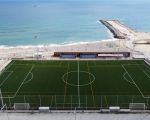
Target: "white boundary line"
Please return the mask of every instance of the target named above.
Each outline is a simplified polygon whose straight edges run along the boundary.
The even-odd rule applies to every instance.
[[[150,68],[146,65],[147,63],[149,65],[147,62],[148,61],[144,61],[146,64],[142,64],[149,70],[143,70],[143,72],[150,80],[150,75],[146,72],[150,72]]]
[[[62,65],[61,66],[57,65],[49,65],[47,66],[53,67],[57,67],[66,68],[66,66]],[[12,64],[15,65],[21,66],[30,65],[36,65],[34,64]]]
[[[139,63],[133,65],[137,66],[146,76],[146,77],[150,78],[149,74],[146,73],[147,71],[150,72],[150,69],[147,65],[143,64],[137,64]],[[145,69],[141,68],[141,66],[145,66],[148,70],[143,70]],[[124,65],[126,65],[125,63]]]
[[[150,63],[146,60],[144,60],[145,63],[150,66]],[[149,68],[150,70],[150,67],[146,66]]]
[[[149,78],[150,78],[149,73],[148,75],[147,71],[143,71],[145,75]],[[150,72],[149,70],[148,72]]]
[[[150,70],[150,66],[149,68],[145,63],[144,66],[149,70]],[[149,65],[149,64],[148,63],[148,65]]]
[[[127,65],[132,66],[133,65],[134,66],[139,65],[137,66],[143,65],[145,64],[141,64],[135,63],[137,64],[121,64],[124,65],[129,66]]]
[[[25,82],[24,82],[28,76],[31,72],[29,72],[26,76],[21,84],[18,89],[19,89],[20,89]],[[79,64],[79,60],[78,62],[78,79],[79,77],[78,82],[79,83],[78,85],[79,87],[80,82],[79,84],[80,81],[79,82],[80,78],[79,76],[80,72],[79,66],[80,68]],[[130,78],[131,77],[132,78],[128,72],[125,67],[123,66],[125,69],[123,70],[127,71],[125,74],[128,74]],[[31,65],[33,64],[22,64],[25,65]],[[145,99],[146,98],[150,98],[150,97],[146,97],[143,95]],[[32,68],[28,71],[32,71],[33,68]],[[134,82],[132,84],[136,85],[136,83]],[[133,79],[131,80],[135,81]],[[140,93],[144,94],[142,92]],[[80,104],[82,104],[81,101]],[[15,64],[18,65],[20,64]],[[10,98],[12,97],[7,97]],[[132,63],[131,65],[133,65]],[[135,63],[134,65],[136,65]],[[33,67],[35,66],[31,66]],[[16,90],[18,91],[20,90]],[[15,94],[17,94],[16,92]],[[138,63],[138,65],[139,65],[139,64]],[[150,68],[149,67],[149,69],[150,69]],[[7,71],[6,70],[6,72],[7,72]],[[23,83],[23,84],[22,85],[22,83]],[[79,92],[80,92],[80,91],[79,90]],[[4,96],[4,98],[5,98],[5,97]]]
[[[5,79],[1,82],[0,87],[5,83],[7,79],[11,76],[15,69],[12,71],[7,71],[10,67],[14,65],[16,66],[23,65],[21,66],[25,65],[23,66],[28,65],[35,65],[33,64],[14,64],[15,62],[14,60],[3,72],[3,73],[6,72],[10,72]]]
[[[145,97],[143,93],[140,89],[139,87],[133,79],[129,73],[126,69],[122,63],[121,65],[122,67],[129,76],[131,79],[133,83],[136,87],[142,96],[143,98],[148,99],[150,98],[150,97]]]
[[[4,74],[2,73],[8,70],[14,63],[16,61],[13,61],[13,62],[7,65],[3,71],[1,71],[0,75]]]
[[[14,64],[12,65],[21,66],[30,66],[35,64]]]
[[[1,73],[0,76],[5,72],[10,72],[5,79],[1,82],[0,87],[2,86],[11,75],[13,72],[14,71],[7,71],[15,62],[14,60],[11,64],[10,62]]]
[[[2,86],[5,82],[11,75],[13,72],[14,71],[9,71],[10,72],[9,73],[7,76],[8,77],[4,77],[6,78],[0,83],[0,87],[2,87]],[[6,72],[8,71],[5,71],[5,72],[2,73],[4,74]]]
[[[150,79],[150,77],[148,73],[146,73],[147,71],[150,72],[150,69],[147,65],[143,64],[137,64],[139,63],[135,64],[142,72],[143,70],[143,72],[146,76],[147,77]],[[145,70],[141,68],[141,66],[145,66],[148,70]]]
[[[93,67],[120,67],[120,64],[116,64],[118,65],[102,65],[90,66]],[[124,65],[129,66],[127,65],[131,66],[134,65],[132,66],[140,65],[138,66],[143,65],[145,64],[121,64]],[[150,68],[149,67],[149,69],[150,69]]]

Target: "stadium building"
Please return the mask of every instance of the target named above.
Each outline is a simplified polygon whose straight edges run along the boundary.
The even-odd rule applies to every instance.
[[[54,52],[54,56],[53,54],[54,57],[67,58],[78,58],[76,57],[81,58],[86,58],[84,59],[91,58],[108,58],[106,57],[113,58],[126,58],[130,57],[130,52]]]

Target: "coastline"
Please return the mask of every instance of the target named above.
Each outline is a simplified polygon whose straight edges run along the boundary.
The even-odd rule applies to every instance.
[[[0,58],[3,59],[26,59],[30,58],[34,59],[34,55],[41,54],[42,54],[44,60],[45,59],[52,59],[52,56],[54,52],[61,52],[59,51],[68,52],[114,52],[123,52],[127,51],[134,55],[134,54],[139,55],[143,54],[144,56],[144,58],[146,58],[150,59],[150,44],[144,44],[140,42],[139,41],[140,40],[150,40],[150,33],[138,32],[135,31],[127,27],[123,24],[116,20],[110,20],[108,21],[102,21],[106,27],[110,30],[109,34],[111,34],[112,32],[114,38],[110,39],[101,40],[97,41],[85,42],[76,42],[74,43],[72,42],[60,44],[38,45],[18,46],[6,46],[0,45]],[[137,43],[136,43],[137,41],[139,42]],[[143,37],[144,35],[144,39]]]
[[[52,56],[54,52],[60,51],[64,51],[76,52],[80,51],[84,52],[88,51],[95,52],[101,52],[106,51],[110,52],[115,51],[113,52],[122,51],[130,51],[129,49],[124,46],[124,41],[118,39],[112,38],[114,39],[100,40],[102,41],[89,42],[85,42],[73,43],[61,45],[43,45],[31,46],[27,46],[9,47],[0,47],[0,58],[3,59],[10,59],[17,58],[26,59],[31,58],[36,54],[41,54],[43,55],[43,59],[52,59],[51,56]]]

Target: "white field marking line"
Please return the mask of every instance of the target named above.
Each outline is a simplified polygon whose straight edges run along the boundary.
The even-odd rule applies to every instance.
[[[93,90],[92,83],[90,84],[91,88],[90,86],[91,90],[93,99],[94,106],[95,108],[95,98],[93,92],[94,94]],[[90,72],[88,62],[87,60],[87,64],[88,72]],[[90,75],[89,74],[90,83],[91,81]]]
[[[64,100],[64,104],[65,102],[66,95],[67,85],[68,75],[67,73],[67,77],[65,81],[66,81],[65,87]],[[69,62],[68,60],[67,71],[68,73],[69,67]],[[63,106],[64,108],[64,105]]]
[[[131,84],[135,84],[134,83],[128,80],[125,76],[127,73],[125,72],[123,76],[124,79]]]
[[[144,64],[138,64],[138,62],[136,66],[146,75],[146,77],[150,78],[149,74],[145,72],[148,71],[149,73],[149,70],[143,70],[141,67],[141,65],[147,67],[145,68],[150,69],[149,67]]]
[[[4,84],[6,80],[10,77],[13,72],[14,71],[9,71],[10,72],[9,73],[5,79],[1,82],[0,87]],[[9,72],[7,71],[5,71],[5,72]],[[4,73],[4,72],[3,71],[3,73]]]
[[[13,72],[15,71],[5,71],[6,73],[9,72],[7,73]]]
[[[148,66],[149,66],[150,66],[150,63],[146,60],[143,61],[148,65],[147,68],[148,67],[150,69],[149,67]]]
[[[21,66],[32,65],[36,65],[34,64],[12,64],[15,65]],[[58,65],[46,65],[49,67],[61,67]],[[60,66],[63,68],[65,68],[65,66]]]
[[[4,104],[1,109],[1,110],[5,110],[4,109],[6,106],[6,104]]]
[[[81,74],[81,72],[90,74],[93,78],[93,81],[90,82],[86,84],[79,85],[80,87],[85,86],[92,84],[95,80],[95,76],[89,72],[87,71],[80,71]],[[63,82],[71,86],[76,86],[77,88],[78,84],[76,85],[77,84],[72,84],[65,81],[64,76],[67,74],[74,72],[79,72],[77,71],[72,71],[65,73],[62,77]]]
[[[149,74],[147,74],[147,71],[143,71],[145,75],[149,78],[150,78]],[[148,70],[148,72],[149,72],[149,71]]]
[[[13,61],[13,62],[7,65],[6,67],[7,68],[2,71],[1,72],[0,77],[3,73],[3,72],[7,71],[14,63],[16,61]]]
[[[80,82],[80,71],[79,64],[79,60],[77,61],[78,67],[78,96],[79,106],[78,106],[80,109],[80,84],[79,86]]]
[[[137,67],[142,71],[145,71],[140,67],[144,65],[145,64],[139,64],[136,62],[137,63]]]
[[[31,74],[31,78],[27,81],[26,81],[22,84],[27,84],[28,83],[32,80],[34,76],[32,72],[28,73]]]
[[[148,78],[150,78],[149,73],[148,75],[147,71],[150,72],[150,70],[144,70],[139,66],[141,65],[137,65],[143,72]],[[142,65],[149,69],[149,67],[148,67],[144,64]]]
[[[149,100],[150,97],[145,97],[144,95],[138,86],[129,73],[124,66],[124,65],[121,64],[122,67],[129,76],[131,79],[133,83],[136,87],[142,96],[144,98],[148,98]]]
[[[138,68],[140,68],[140,69],[146,76],[146,77],[150,78],[150,76],[145,72],[147,71],[143,70],[138,64]],[[143,65],[145,66],[144,63]],[[148,69],[148,71],[149,71],[149,70]]]
[[[4,70],[8,70],[8,68],[10,68],[15,62],[14,60],[13,62],[9,64],[7,68]]]
[[[132,66],[136,66],[139,65],[137,66],[143,65],[145,64],[141,64],[135,63],[137,64],[121,64],[124,65],[129,66],[127,65],[131,66],[134,65]]]
[[[138,64],[137,62],[136,66],[149,78],[150,78],[149,76],[146,72],[146,71],[141,68],[141,65],[144,66],[146,65],[144,64]]]
[[[114,66],[120,67],[120,65],[106,65],[108,66],[104,65],[97,65],[92,67],[116,67]]]
[[[15,70],[16,68],[12,71],[7,71],[9,67],[10,69],[10,66],[16,65],[14,66],[23,65],[35,65],[33,64],[14,64],[15,61],[12,62],[14,63],[10,63],[12,64],[8,66],[7,69],[4,70],[3,73],[6,72],[10,72],[10,74],[8,74],[8,75],[5,79],[0,85],[0,88],[2,86],[11,75]]]
[[[14,65],[21,66],[25,66],[29,65],[30,66],[35,64],[12,64]]]
[[[143,71],[144,74],[149,78],[150,78],[150,76],[145,72],[150,70],[144,70],[139,66],[144,66],[149,69],[150,69],[149,67],[144,64],[140,64],[136,63],[138,64],[130,64],[133,65],[138,66],[139,70],[140,68],[142,72]],[[129,64],[122,64],[125,65],[131,65]]]
[[[150,70],[150,67],[146,66],[150,64],[147,64],[147,61],[146,64],[143,65],[149,70]],[[146,64],[147,64],[147,65]]]
[[[36,64],[14,64],[12,65],[21,66],[27,66],[30,65],[28,66],[34,65]]]
[[[32,65],[32,66],[28,73],[25,77],[20,85],[15,93],[12,97],[2,97],[5,98],[15,98],[20,89],[24,83],[26,79],[34,67],[34,65]]]

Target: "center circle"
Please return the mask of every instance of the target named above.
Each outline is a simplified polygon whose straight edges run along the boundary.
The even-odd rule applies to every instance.
[[[71,71],[66,73],[62,76],[62,78],[63,82],[71,86],[84,86],[91,85],[95,80],[95,76],[91,73],[87,71]]]

